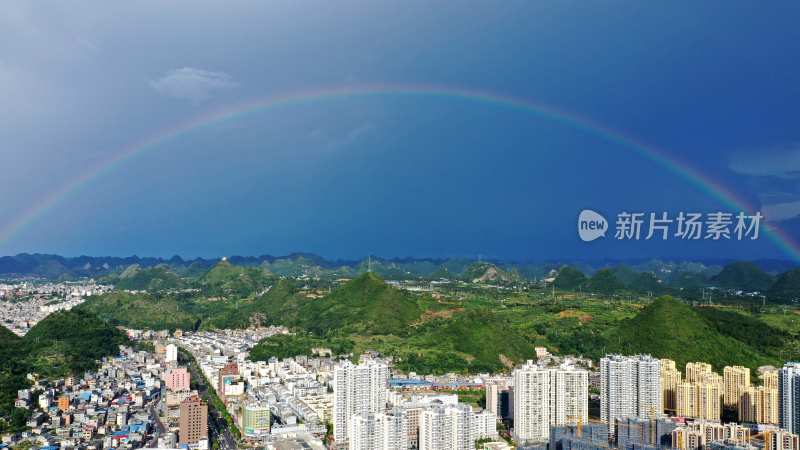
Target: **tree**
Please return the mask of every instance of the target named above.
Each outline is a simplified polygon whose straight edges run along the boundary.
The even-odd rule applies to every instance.
[[[590,291],[601,294],[610,295],[624,288],[623,284],[616,277],[611,269],[601,269],[596,272],[588,282],[588,287]]]
[[[800,269],[796,269],[785,272],[780,275],[774,284],[767,293],[767,297],[772,301],[784,303],[790,303],[798,301],[800,298]]]
[[[570,266],[564,266],[559,271],[554,282],[557,288],[565,290],[574,290],[582,287],[587,280],[586,276],[579,270]]]
[[[643,272],[636,275],[629,285],[630,289],[636,292],[658,294],[662,289],[662,285],[658,278],[651,272]]]

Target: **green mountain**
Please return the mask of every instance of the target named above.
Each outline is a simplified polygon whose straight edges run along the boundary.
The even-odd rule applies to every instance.
[[[220,260],[215,266],[199,279],[198,284],[209,294],[226,296],[245,297],[261,291],[271,284],[272,278],[271,272],[262,267],[249,267],[232,264],[226,260]]]
[[[407,370],[415,370],[424,373],[442,373],[450,371],[469,372],[473,373],[497,371],[510,368],[514,364],[533,357],[534,351],[533,347],[522,334],[514,331],[509,318],[499,316],[489,309],[478,309],[459,312],[450,317],[428,321],[416,330],[409,343],[413,344],[396,353],[400,360],[400,367]]]
[[[37,324],[25,335],[24,346],[27,353],[26,359],[34,372],[47,376],[62,376],[68,374],[79,374],[96,366],[95,360],[117,353],[119,345],[127,342],[127,338],[118,330],[100,320],[96,316],[80,311],[61,311],[52,314]]]
[[[154,267],[142,269],[139,265],[131,265],[124,270],[118,277],[111,279],[117,289],[126,290],[141,290],[156,291],[181,288],[185,286],[183,280],[166,265],[159,265]]]
[[[629,282],[627,284],[628,288],[636,292],[657,294],[663,291],[664,287],[659,279],[651,272],[642,272],[636,274],[634,278]]]
[[[607,350],[627,354],[647,353],[660,358],[672,358],[680,367],[691,361],[705,361],[710,363],[719,371],[726,365],[742,365],[753,368],[767,364],[777,364],[780,360],[769,355],[749,342],[736,339],[739,335],[724,327],[715,325],[715,317],[705,316],[687,304],[668,297],[661,297],[654,301],[633,318],[622,322],[607,335]],[[758,333],[777,333],[764,323],[760,323],[751,330],[762,330]]]
[[[507,271],[500,268],[494,264],[486,262],[475,262],[466,268],[460,278],[470,282],[506,283],[514,282],[520,279],[519,274],[515,271]]]
[[[0,327],[0,388],[0,416],[8,417],[12,416],[13,403],[17,390],[27,386],[26,374],[32,372],[48,377],[61,377],[70,374],[81,374],[86,371],[95,369],[97,365],[96,361],[104,357],[118,353],[120,345],[127,342],[127,338],[118,330],[90,314],[74,310],[62,311],[52,314],[37,324],[22,338],[18,338],[5,329]]]
[[[559,271],[554,282],[556,288],[567,290],[575,290],[584,285],[587,281],[586,276],[579,270],[570,266],[564,266]]]
[[[779,275],[775,282],[767,292],[767,297],[771,302],[788,303],[800,303],[800,269],[790,270]]]
[[[423,311],[419,299],[407,292],[399,290],[388,285],[379,277],[373,273],[365,273],[333,291],[325,297],[305,303],[299,307],[299,322],[304,328],[322,336],[333,331],[362,334],[388,334],[401,335],[407,333],[410,324],[419,319]]]
[[[631,285],[637,278],[640,273],[628,266],[623,264],[621,264],[611,269],[611,270],[618,281],[627,286]]]
[[[613,270],[609,269],[600,269],[590,278],[587,284],[588,291],[606,295],[610,295],[625,288],[623,284],[616,276]]]
[[[772,276],[762,270],[757,266],[750,262],[735,262],[725,266],[721,272],[710,279],[711,283],[723,288],[734,289],[739,289],[751,292],[757,291],[762,292],[767,291],[772,285],[774,281]]]
[[[707,285],[708,283],[707,277],[701,273],[689,271],[680,271],[670,274],[666,283],[671,287],[678,289],[699,289]]]
[[[19,358],[24,354],[20,348],[23,342],[21,338],[14,334],[9,330],[0,326],[0,417],[9,417],[13,409],[13,404],[16,397],[17,390],[26,387],[27,383],[25,377],[26,373],[24,365],[19,364],[14,364],[15,359]]]
[[[174,296],[151,293],[130,294],[125,292],[115,291],[99,296],[92,296],[73,310],[89,313],[114,326],[119,325],[137,329],[167,330],[181,329],[190,330],[195,327],[199,317],[191,312],[185,302],[181,302]]]
[[[6,328],[0,325],[0,352],[2,352],[13,346],[17,342],[21,341],[21,338]]]

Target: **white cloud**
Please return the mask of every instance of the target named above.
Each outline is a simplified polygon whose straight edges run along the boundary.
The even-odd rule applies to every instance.
[[[800,143],[795,145],[763,151],[755,151],[748,153],[741,153],[734,156],[731,161],[729,167],[735,172],[746,175],[753,176],[770,176],[785,179],[791,179],[800,178]]]
[[[779,222],[800,217],[800,201],[793,201],[791,202],[769,204],[764,204],[762,207],[762,211],[766,220],[770,222]]]
[[[194,68],[185,67],[171,70],[157,80],[153,80],[149,83],[152,88],[161,94],[180,99],[189,100],[193,102],[200,102],[209,98],[214,91],[236,87],[239,84],[232,80],[228,74],[221,72],[216,72]]]

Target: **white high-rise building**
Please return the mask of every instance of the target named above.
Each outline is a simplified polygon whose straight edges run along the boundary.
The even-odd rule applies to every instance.
[[[520,442],[537,441],[543,441],[549,439],[550,405],[551,398],[550,391],[550,372],[546,369],[538,366],[529,360],[525,365],[513,371],[514,413],[514,439]]]
[[[496,415],[486,410],[476,414],[469,405],[461,404],[444,406],[433,406],[422,411],[419,421],[419,450],[475,450],[475,441],[484,438],[491,438],[497,436],[496,425]]]
[[[562,426],[571,424],[588,423],[588,371],[568,365],[564,365],[557,369],[550,369],[550,426]]]
[[[177,362],[178,358],[178,355],[177,346],[173,344],[168,344],[165,349],[166,350],[165,355],[165,361],[168,362]]]
[[[516,440],[523,442],[540,442],[549,439],[549,427],[588,422],[588,373],[584,370],[567,365],[554,369],[549,369],[538,366],[533,361],[529,361],[513,372],[514,407],[514,435]]]
[[[601,359],[601,419],[609,425],[609,434],[615,434],[614,425],[615,419],[621,419],[638,417],[645,418],[654,418],[659,414],[662,403],[662,393],[660,379],[660,360],[647,355],[628,356],[616,355],[608,355]]]
[[[399,409],[395,409],[388,413],[363,413],[352,416],[349,421],[348,440],[348,450],[405,450],[409,448],[406,413]]]
[[[790,362],[780,369],[778,376],[779,418],[779,427],[793,434],[800,434],[800,362]]]
[[[484,384],[485,385],[486,409],[490,411],[499,417],[501,415],[500,406],[500,396],[502,391],[507,391],[510,383],[510,379],[503,377],[494,377],[486,380]]]
[[[334,396],[333,407],[333,434],[337,446],[347,443],[348,437],[348,426],[350,418],[357,414],[372,413],[383,413],[386,408],[389,373],[388,366],[381,362],[371,360],[364,363],[356,365],[348,361],[338,364],[334,369],[333,392]]]

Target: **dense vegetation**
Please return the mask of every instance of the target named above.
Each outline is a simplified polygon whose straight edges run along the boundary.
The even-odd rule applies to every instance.
[[[250,267],[233,265],[226,260],[222,260],[209,271],[199,279],[199,285],[209,295],[242,297],[250,295],[264,289],[269,285],[272,278],[269,271],[260,267]]]
[[[298,334],[267,339],[256,348],[254,358],[263,359],[309,353],[313,347],[326,347],[345,353],[373,350],[395,356],[399,368],[426,373],[499,371],[533,355],[533,346],[541,345],[557,353],[582,355],[596,359],[609,352],[644,352],[676,359],[681,364],[691,360],[705,360],[717,365],[736,363],[753,367],[797,357],[799,323],[782,316],[746,297],[736,303],[747,307],[691,307],[691,289],[671,289],[655,271],[635,270],[626,266],[598,270],[589,278],[575,267],[563,266],[556,272],[556,289],[531,287],[524,291],[505,283],[494,265],[483,263],[451,268],[494,276],[497,283],[464,281],[445,288],[434,297],[427,293],[414,293],[394,288],[373,273],[365,273],[343,284],[331,279],[283,278],[274,276],[275,262],[255,267],[239,267],[224,260],[196,279],[194,289],[133,294],[113,293],[91,299],[77,309],[92,312],[111,324],[154,329],[189,329],[242,328],[255,325],[285,325]],[[668,298],[651,299],[666,293],[688,296],[681,301]],[[688,267],[700,278],[707,277],[699,268]],[[735,273],[744,269],[733,267],[727,273]],[[715,300],[723,296],[723,291],[717,290]]]
[[[136,329],[146,328],[156,330],[168,329],[173,330],[178,328],[186,330],[193,330],[198,319],[195,315],[188,312],[175,296],[149,293],[132,294],[124,292],[116,291],[100,296],[92,297],[74,310],[90,313],[112,325],[122,325]]]
[[[97,360],[109,355],[117,354],[119,345],[127,342],[126,337],[117,329],[87,313],[73,310],[54,313],[34,326],[23,338],[17,337],[4,328],[0,327],[0,417],[14,417],[13,403],[17,390],[27,387],[26,373],[35,373],[47,377],[61,377],[70,374],[80,375],[95,368]]]
[[[299,334],[278,335],[269,337],[262,340],[250,351],[250,359],[254,361],[267,361],[272,357],[280,359],[302,355],[311,355],[313,349],[320,348],[329,349],[335,355],[344,355],[350,353],[353,349],[353,342],[345,338],[321,339],[308,334],[298,333]]]
[[[28,386],[25,378],[27,366],[21,364],[15,364],[14,360],[24,355],[22,347],[23,340],[4,327],[0,327],[0,432],[5,428],[5,418],[10,419],[15,411],[13,407],[14,401],[18,390]],[[13,424],[15,429],[24,424],[24,419],[22,424]],[[16,417],[22,417],[17,412]]]
[[[112,282],[116,288],[124,290],[146,290],[155,291],[181,288],[184,284],[183,280],[166,265],[160,265],[150,268],[143,269],[138,265],[131,265],[117,276],[112,276],[108,277],[108,281]]]
[[[570,266],[564,266],[558,273],[554,282],[557,288],[565,290],[575,290],[584,286],[587,280],[586,276],[579,270]]]
[[[770,288],[767,295],[771,300],[786,303],[800,303],[800,269],[795,269],[781,274]]]
[[[657,357],[674,359],[681,366],[692,361],[706,361],[720,369],[726,365],[743,365],[753,368],[763,365],[781,363],[770,350],[783,347],[787,336],[764,323],[735,312],[717,310],[709,308],[694,308],[684,303],[668,297],[663,297],[654,301],[635,317],[621,323],[607,335],[607,350],[627,354],[648,353]]]
[[[735,262],[725,266],[719,274],[711,278],[712,283],[722,288],[739,289],[747,291],[758,291],[762,292],[768,290],[772,285],[774,281],[773,277],[751,262]]]
[[[421,316],[423,309],[418,299],[408,293],[388,286],[374,273],[366,273],[320,299],[303,305],[298,318],[299,324],[316,334],[327,334],[333,332],[363,334],[388,334],[401,335],[407,333],[409,325]]]

